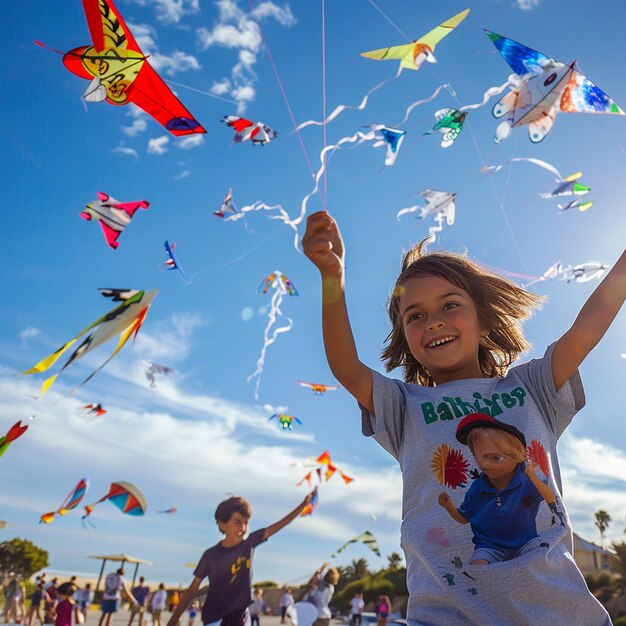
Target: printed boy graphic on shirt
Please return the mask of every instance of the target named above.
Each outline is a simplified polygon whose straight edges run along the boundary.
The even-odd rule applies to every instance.
[[[446,491],[440,494],[438,500],[454,520],[462,524],[470,523],[475,550],[470,560],[471,565],[479,565],[509,560],[540,546],[541,541],[537,532],[536,516],[541,503],[544,499],[554,513],[560,516],[556,508],[555,492],[536,475],[536,463],[525,462],[527,454],[525,435],[515,427],[482,413],[474,413],[463,418],[456,428],[456,438],[460,443],[468,445],[481,472],[467,491],[463,503],[457,509]]]

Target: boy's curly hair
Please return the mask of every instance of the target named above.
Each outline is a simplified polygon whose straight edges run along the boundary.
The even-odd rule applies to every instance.
[[[248,501],[241,497],[236,496],[232,496],[221,502],[216,508],[214,516],[217,523],[227,523],[234,513],[238,513],[248,520],[252,517],[252,507]]]
[[[388,314],[393,328],[385,340],[386,346],[381,354],[387,372],[402,366],[405,382],[431,387],[435,384],[430,373],[411,353],[405,338],[399,307],[399,301],[402,285],[411,278],[433,276],[440,278],[466,291],[475,305],[481,327],[489,331],[486,337],[481,340],[478,350],[480,370],[485,377],[503,377],[509,367],[523,352],[531,347],[524,337],[521,327],[521,321],[530,317],[534,309],[539,307],[544,298],[520,288],[512,282],[483,268],[464,255],[441,251],[430,253],[426,251],[427,238],[416,245],[404,255],[399,276],[387,305]]]

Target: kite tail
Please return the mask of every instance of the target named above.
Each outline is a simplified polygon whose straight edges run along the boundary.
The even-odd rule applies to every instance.
[[[556,177],[557,181],[563,180],[562,175],[556,167],[545,161],[536,158],[516,157],[517,158],[512,158],[498,165],[494,166],[483,167],[483,172],[490,172],[495,173],[503,169],[505,165],[516,162],[527,162],[542,168],[552,173]]]
[[[273,295],[271,300],[270,311],[268,315],[268,322],[264,331],[264,343],[259,357],[256,364],[256,369],[251,375],[247,377],[247,383],[256,378],[254,395],[256,400],[258,400],[258,394],[260,386],[260,382],[264,367],[265,358],[268,347],[276,341],[278,335],[289,331],[294,323],[287,316],[288,324],[284,326],[276,328],[270,337],[270,333],[278,318],[283,316],[280,307],[286,291],[278,287]]]
[[[278,215],[268,215],[269,219],[279,220],[294,230],[296,239],[297,242],[298,233],[296,224],[285,210],[280,204],[271,206],[260,201],[256,201],[251,205],[245,206],[240,209],[239,212],[225,219],[224,221],[236,221],[245,217],[245,213],[263,210],[264,211],[276,211]]]
[[[402,209],[397,213],[396,217],[398,221],[400,221],[400,217],[406,214],[415,213],[413,212],[419,211],[423,213],[424,209],[418,205],[413,205],[413,206],[403,209]],[[423,214],[421,214],[420,217],[423,217]]]
[[[439,216],[441,217],[435,218],[438,225],[429,227],[429,233],[428,238],[425,242],[436,242],[436,233],[443,231],[443,216]]]
[[[334,120],[345,110],[357,110],[361,111],[365,109],[367,105],[369,97],[375,92],[386,84],[395,80],[399,77],[402,71],[402,67],[399,65],[396,75],[379,83],[367,92],[359,105],[338,105],[326,119],[322,121],[318,121],[310,120],[302,123],[295,128],[295,132],[312,125],[319,126],[324,126]]]
[[[414,102],[406,109],[405,116],[402,121],[395,125],[400,126],[408,120],[410,115],[415,108],[421,105],[429,102],[435,99],[444,88],[446,89],[454,96],[455,94],[450,85],[447,83],[443,84],[436,88],[432,95],[425,99],[419,100]]]
[[[459,110],[460,111],[472,110],[483,107],[492,97],[501,93],[507,88],[517,85],[519,80],[516,74],[512,74],[506,82],[499,86],[492,87],[486,90],[480,103],[462,106]]]

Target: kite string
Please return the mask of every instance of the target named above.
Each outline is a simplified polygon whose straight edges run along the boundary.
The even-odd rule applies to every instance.
[[[322,40],[321,44],[322,56],[322,97],[323,119],[323,149],[325,149],[327,145],[326,102],[326,61],[325,38],[325,0],[321,0],[321,34]],[[327,177],[326,170],[324,174],[323,193],[323,205],[326,210],[327,204]],[[326,160],[326,154],[324,151],[324,160],[323,164],[325,170]]]
[[[412,39],[403,32],[384,12],[377,6],[373,0],[368,0],[369,4],[377,11],[378,11],[381,16],[387,20],[389,24],[399,32],[408,42],[412,42]]]
[[[256,24],[259,30],[259,35],[266,51],[269,60],[274,73],[290,117],[300,145],[306,161],[312,178],[316,177],[308,154],[297,126],[294,115],[278,72],[269,46],[264,36],[260,23],[254,15],[254,5],[253,0],[248,0],[251,11],[251,17]],[[320,192],[320,197],[322,201],[322,205],[325,206],[324,198]]]

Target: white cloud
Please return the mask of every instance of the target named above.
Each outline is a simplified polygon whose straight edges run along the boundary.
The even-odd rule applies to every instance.
[[[175,176],[174,177],[175,180],[180,180],[189,177],[191,174],[190,170],[184,170]]]
[[[539,6],[541,0],[517,0],[517,4],[519,8],[525,11],[528,11]]]
[[[147,146],[147,150],[148,154],[163,155],[167,150],[166,146],[170,140],[168,136],[164,135],[159,137],[149,139]]]
[[[157,19],[162,22],[168,24],[176,24],[180,22],[183,16],[187,15],[196,14],[200,12],[199,0],[151,0],[149,3],[148,0],[135,0],[136,3],[142,6],[146,6],[150,4],[154,5],[157,15]]]
[[[143,328],[137,339],[137,348],[141,353],[143,358],[158,361],[181,361],[188,356],[192,347],[191,339],[195,331],[207,323],[198,314],[178,313],[163,321],[155,323],[148,329]]]
[[[134,137],[140,133],[144,132],[147,128],[148,124],[144,116],[135,118],[130,126],[123,126],[122,129],[125,134],[130,137]]]
[[[121,144],[111,150],[112,153],[117,154],[122,154],[134,157],[135,158],[139,158],[137,151],[127,146]]]
[[[25,345],[28,340],[34,338],[40,334],[40,330],[35,327],[28,326],[24,330],[20,331],[19,336],[22,342],[22,345]]]
[[[194,148],[201,147],[204,143],[204,139],[203,135],[199,134],[193,134],[177,139],[176,142],[177,147],[185,150],[189,150]]]
[[[281,7],[270,1],[263,2],[248,14],[240,8],[235,0],[218,0],[219,17],[211,29],[201,28],[196,31],[200,48],[205,50],[213,46],[239,50],[238,61],[231,70],[231,77],[222,79],[213,85],[211,92],[217,95],[222,95],[228,92],[238,102],[238,114],[245,112],[246,104],[254,100],[255,92],[253,85],[257,79],[253,69],[262,46],[262,35],[257,21],[272,19],[286,27],[292,26],[296,21],[288,5]]]

